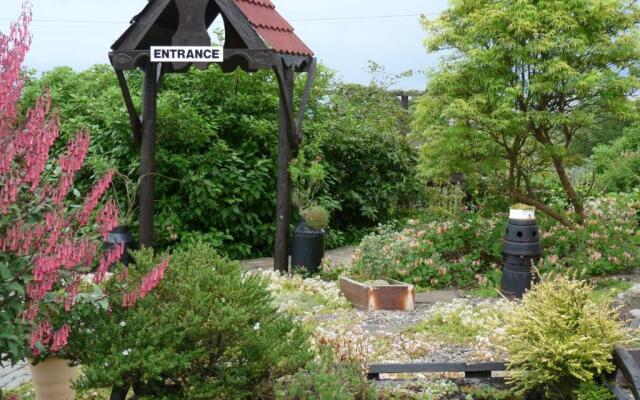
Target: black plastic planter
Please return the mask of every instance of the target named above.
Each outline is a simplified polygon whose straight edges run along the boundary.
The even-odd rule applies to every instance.
[[[504,265],[501,286],[501,291],[506,297],[513,298],[521,298],[527,290],[529,290],[534,279],[533,266],[540,260],[542,253],[539,230],[535,218],[529,219],[516,219],[510,218],[509,221],[504,242],[503,254]]]
[[[292,262],[291,264],[293,269],[303,269],[312,274],[317,273],[324,257],[325,251],[325,234],[324,230],[316,230],[307,225],[305,221],[301,220],[294,232],[292,246]]]
[[[105,243],[105,252],[113,248],[120,243],[124,243],[124,251],[122,255],[118,261],[124,265],[128,265],[130,261],[129,250],[131,250],[135,247],[132,235],[130,233],[127,226],[119,226],[110,232]]]

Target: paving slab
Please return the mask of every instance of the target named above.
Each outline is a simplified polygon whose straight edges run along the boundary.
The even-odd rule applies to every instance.
[[[0,389],[13,389],[17,387],[23,383],[31,379],[31,375],[28,367],[26,363],[21,363],[14,366],[4,365],[0,364]]]
[[[325,254],[325,258],[330,259],[332,263],[337,264],[346,264],[350,262],[350,260],[354,254],[356,249],[355,247],[344,247],[339,249],[328,250]],[[260,259],[245,260],[241,262],[250,269],[254,270],[261,269],[273,269],[274,265],[273,258],[258,258]]]
[[[415,294],[415,303],[420,304],[434,304],[440,302],[446,303],[451,302],[460,297],[465,293],[461,290],[432,290],[434,291],[421,292]]]

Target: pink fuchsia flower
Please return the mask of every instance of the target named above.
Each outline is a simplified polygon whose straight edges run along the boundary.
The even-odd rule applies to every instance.
[[[106,240],[110,232],[118,225],[118,221],[119,211],[117,206],[113,200],[108,200],[105,205],[103,209],[99,211],[95,221],[99,224],[99,230],[104,240]]]
[[[138,300],[144,299],[153,289],[157,287],[160,282],[163,278],[166,270],[169,264],[169,259],[165,258],[160,264],[151,270],[148,274],[143,277],[139,289],[127,293],[123,296],[122,305],[123,307],[128,308],[134,306]]]
[[[66,346],[69,334],[70,334],[70,328],[68,325],[64,325],[62,328],[54,333],[51,348],[51,352],[56,352],[60,350]]]
[[[32,330],[31,334],[30,343],[30,347],[33,354],[37,356],[40,354],[40,350],[38,348],[38,344],[42,347],[49,345],[53,338],[53,329],[49,321],[45,320],[38,324],[36,329]]]
[[[80,225],[85,226],[88,222],[90,216],[93,212],[98,204],[100,200],[106,191],[111,185],[114,173],[113,171],[109,171],[106,175],[95,184],[90,192],[85,199],[83,207],[77,218]]]
[[[124,251],[124,243],[120,243],[109,250],[105,252],[101,258],[99,265],[95,272],[94,279],[94,283],[99,283],[103,281],[110,267],[114,265],[121,257]]]

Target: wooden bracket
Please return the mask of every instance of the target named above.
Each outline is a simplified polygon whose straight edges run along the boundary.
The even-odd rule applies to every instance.
[[[142,122],[134,106],[132,98],[126,78],[123,71],[118,69],[114,69],[124,98],[126,108],[129,115],[131,127],[132,127],[133,140],[136,150],[140,150],[142,131]]]
[[[300,108],[296,117],[294,117],[294,100],[291,95],[291,92],[286,88],[290,85],[293,85],[295,80],[291,78],[292,82],[288,82],[287,75],[294,75],[295,67],[287,65],[285,60],[282,57],[280,61],[276,63],[275,71],[279,84],[280,90],[280,94],[285,104],[285,109],[287,116],[287,125],[290,136],[290,141],[293,151],[297,150],[301,144],[303,139],[302,132],[302,124],[315,78],[317,69],[317,62],[315,58],[312,59],[307,72],[307,80],[301,101]],[[284,73],[286,68],[288,74]]]

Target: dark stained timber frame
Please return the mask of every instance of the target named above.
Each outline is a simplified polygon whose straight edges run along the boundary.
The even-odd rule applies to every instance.
[[[223,61],[217,65],[225,72],[232,72],[239,68],[247,72],[269,69],[274,70],[279,86],[280,102],[279,121],[280,125],[277,170],[277,203],[275,219],[276,229],[274,256],[274,269],[288,273],[291,212],[291,181],[288,169],[289,163],[298,150],[302,142],[302,124],[316,73],[316,60],[311,52],[291,30],[285,32],[290,43],[277,43],[278,47],[272,46],[258,32],[258,28],[286,23],[269,1],[260,2],[268,8],[259,14],[272,21],[261,21],[249,20],[255,17],[243,10],[240,5],[247,7],[246,0],[150,0],[144,9],[133,18],[130,26],[113,45],[109,57],[119,83],[131,124],[133,144],[140,153],[140,185],[139,192],[140,244],[145,247],[152,247],[154,242],[155,162],[156,136],[156,105],[160,81],[164,74],[186,72],[193,66],[202,69],[208,68],[210,63],[193,63],[181,62],[159,63],[151,62],[150,51],[151,46],[207,46],[212,43],[207,29],[219,15],[223,18],[226,36]],[[144,70],[142,113],[138,115],[124,71],[137,69]],[[296,73],[307,73],[307,81],[297,114],[294,109],[294,85]]]

